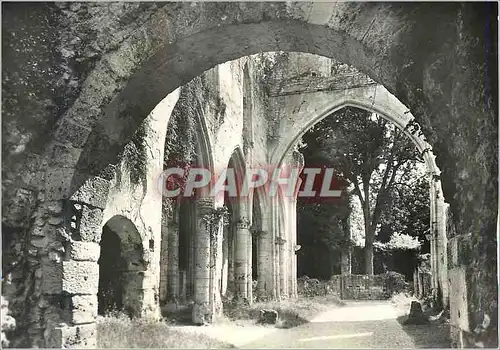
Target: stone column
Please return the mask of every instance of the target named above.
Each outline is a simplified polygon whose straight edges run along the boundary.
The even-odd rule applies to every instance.
[[[259,298],[268,299],[272,294],[273,277],[272,268],[272,251],[273,247],[271,235],[268,230],[269,226],[269,212],[261,212],[262,230],[259,234],[258,245],[258,269],[259,273],[258,278],[258,284]]]
[[[234,262],[235,294],[238,298],[247,299],[249,295],[248,290],[248,251],[249,251],[248,247],[250,236],[250,221],[245,216],[241,215],[236,224],[236,242]]]
[[[279,256],[276,241],[279,236],[279,232],[278,219],[279,221],[278,213],[279,209],[277,197],[273,196],[271,199],[271,226],[270,224],[271,232],[270,240],[271,246],[271,251],[272,273],[272,278],[271,295],[274,300],[279,300],[280,298],[279,291],[280,293],[279,282]]]
[[[250,304],[253,302],[253,273],[252,248],[253,250],[252,243],[252,234],[250,231],[250,227],[249,229],[249,233],[247,237],[247,288],[248,294],[247,298]]]
[[[287,241],[283,238],[279,237],[276,242],[278,246],[279,254],[279,263],[280,297],[282,299],[286,298],[288,293],[287,288],[287,256],[286,245]]]
[[[160,256],[160,273],[159,296],[160,302],[166,302],[168,293],[167,291],[168,259],[168,232],[169,220],[164,210],[162,213],[161,235]]]
[[[59,241],[54,242],[49,246],[51,250],[48,261],[43,261],[42,268],[45,279],[41,286],[42,292],[52,300],[59,300],[60,305],[68,305],[67,310],[60,310],[58,324],[54,323],[56,314],[54,313],[56,305],[46,309],[45,313],[47,329],[44,333],[46,347],[67,348],[95,348],[97,344],[97,331],[95,321],[98,309],[98,301],[97,296],[99,280],[99,269],[98,260],[100,255],[101,223],[103,215],[103,210],[92,205],[72,203],[68,204],[79,212],[72,217],[70,227],[61,227],[57,231]],[[57,279],[62,277],[62,281]]]
[[[172,217],[169,219],[167,230],[168,230],[167,239],[168,246],[167,249],[167,301],[176,301],[179,296],[179,227],[177,214],[176,210],[172,213]]]
[[[290,263],[290,287],[289,285],[290,292],[290,296],[294,298],[298,297],[297,280],[297,257],[296,253],[297,239],[297,221],[296,216],[297,212],[296,205],[297,200],[295,196],[292,200],[290,211],[290,249],[289,257]]]
[[[228,265],[227,286],[227,290],[234,294],[235,290],[235,259],[234,261],[235,253],[235,249],[236,223],[231,221],[228,231]]]
[[[190,202],[188,205],[188,210],[189,215],[187,219],[187,228],[186,233],[188,236],[187,243],[188,241],[188,250],[187,265],[185,274],[186,286],[186,296],[188,300],[194,300],[195,289],[195,280],[196,258],[196,242],[197,238],[198,226],[198,209],[196,203]]]
[[[195,250],[195,257],[194,301],[192,319],[193,323],[200,324],[211,323],[213,315],[210,303],[211,298],[210,267],[211,263],[210,258],[210,233],[203,217],[211,214],[213,207],[213,203],[211,198],[198,198],[196,202],[197,215],[196,219],[197,223]]]
[[[432,295],[435,300],[437,296],[437,280],[436,251],[436,244],[435,240],[436,234],[436,225],[437,221],[436,214],[436,196],[434,182],[434,178],[431,177],[430,182],[430,230],[429,241],[430,239],[430,254],[431,276]]]
[[[223,231],[222,252],[222,259],[221,282],[221,295],[226,295],[228,284],[229,270],[228,266],[229,260],[229,231],[228,233],[229,227],[224,225]]]
[[[438,203],[438,239],[439,261],[439,268],[440,282],[442,294],[442,299],[443,307],[446,308],[449,304],[449,292],[448,267],[448,262],[447,245],[448,247],[446,228],[446,213],[448,209],[448,204],[444,202],[444,198],[441,191],[441,185],[439,184],[440,193],[440,197]]]
[[[222,315],[223,308],[221,294],[222,296],[222,287],[221,283],[223,278],[222,270],[223,266],[223,244],[224,226],[224,222],[222,218],[219,218],[219,221],[214,224],[215,231],[212,238],[216,240],[212,244],[212,255],[211,270],[213,271],[213,275],[212,280],[213,286],[211,289],[213,294],[214,306],[214,312],[216,316]]]

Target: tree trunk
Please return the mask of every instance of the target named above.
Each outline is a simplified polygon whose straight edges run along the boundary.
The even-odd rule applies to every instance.
[[[364,251],[365,255],[365,274],[368,275],[372,275],[374,274],[373,265],[373,242],[371,242],[365,241],[365,247]]]
[[[369,186],[368,182],[364,184],[364,188],[365,200],[363,209],[364,215],[365,237],[365,246],[364,250],[365,256],[365,275],[373,275],[373,250],[374,232],[374,228],[372,225],[371,216],[370,214],[371,210],[370,205]]]

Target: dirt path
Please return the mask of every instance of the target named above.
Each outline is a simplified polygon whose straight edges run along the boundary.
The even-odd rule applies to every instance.
[[[347,301],[344,307],[333,306],[330,310],[319,314],[308,323],[294,328],[284,329],[248,324],[244,325],[224,324],[203,327],[189,326],[179,327],[179,329],[188,332],[198,332],[231,344],[239,348],[367,348],[446,348],[450,346],[447,340],[448,329],[445,325],[403,326],[397,320],[405,313],[389,301]]]
[[[437,330],[436,325],[414,326],[402,326],[396,319],[401,316],[401,311],[396,309],[390,301],[348,301],[346,307],[336,308],[320,314],[309,323],[292,329],[282,330],[269,337],[246,343],[242,348],[423,348],[449,347],[447,340],[448,330],[444,327]]]

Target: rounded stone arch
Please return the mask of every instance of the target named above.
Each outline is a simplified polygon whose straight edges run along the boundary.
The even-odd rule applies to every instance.
[[[137,317],[142,315],[144,273],[147,269],[141,235],[132,221],[123,215],[115,215],[104,224],[100,243],[99,270],[98,303],[98,312],[103,315],[107,312],[119,311],[124,312],[131,317]]]
[[[351,89],[340,92],[326,92],[302,94],[300,98],[291,99],[287,108],[290,112],[287,121],[292,121],[293,125],[282,124],[282,129],[288,130],[287,137],[273,148],[271,155],[272,162],[281,167],[290,151],[300,138],[304,134],[313,126],[336,111],[346,107],[355,107],[376,113],[391,122],[402,131],[412,142],[423,156],[428,170],[432,175],[439,175],[440,171],[436,165],[431,146],[427,142],[425,138],[409,131],[407,126],[414,118],[409,109],[384,87],[379,85]],[[297,104],[303,105],[306,102],[310,105],[320,105],[314,108],[313,114],[306,108],[293,108]],[[300,111],[294,113],[294,109]]]
[[[91,173],[99,172],[106,164],[113,163],[117,153],[130,138],[140,122],[165,95],[207,70],[223,62],[260,52],[273,51],[293,51],[310,53],[332,58],[353,66],[394,91],[397,87],[402,97],[411,96],[410,84],[403,83],[405,59],[397,49],[403,40],[415,41],[414,27],[402,25],[415,16],[429,17],[429,7],[413,6],[407,10],[384,3],[376,6],[366,5],[310,2],[302,4],[298,3],[237,3],[225,4],[219,9],[217,4],[187,5],[172,9],[169,5],[161,7],[142,26],[150,31],[152,46],[144,50],[142,37],[133,36],[124,41],[122,46],[104,59],[105,63],[117,60],[123,63],[120,69],[109,63],[96,66],[96,76],[120,77],[120,84],[113,90],[89,84],[81,93],[79,101],[65,116],[59,128],[62,132],[75,117],[81,114],[81,105],[92,96],[102,96],[102,107],[85,111],[89,120],[98,120],[87,131],[82,152],[75,167],[85,173],[73,178],[73,182],[83,181]],[[460,9],[456,4],[434,5],[433,11],[452,21]],[[176,17],[170,14],[177,12],[192,18],[204,18],[193,27],[177,24]],[[342,17],[348,13],[355,13],[358,19],[348,25]],[[384,25],[371,19],[382,12],[385,18]],[[58,141],[65,141],[66,133],[56,132]],[[227,14],[222,18],[219,14],[221,9]],[[433,40],[438,42],[443,38],[435,36]],[[396,33],[393,28],[400,28]]]

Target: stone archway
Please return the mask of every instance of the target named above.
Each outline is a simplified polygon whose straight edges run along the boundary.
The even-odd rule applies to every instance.
[[[446,205],[444,201],[440,178],[441,173],[435,162],[435,157],[420,127],[414,125],[414,117],[408,108],[382,86],[374,84],[368,84],[367,86],[351,88],[339,91],[298,91],[272,97],[272,105],[283,117],[272,132],[276,135],[283,135],[274,138],[274,142],[270,148],[271,158],[275,164],[283,165],[287,160],[291,151],[301,136],[314,125],[335,112],[347,106],[359,108],[376,113],[391,122],[407,136],[422,155],[429,173],[430,194],[430,221],[431,235],[430,235],[433,292],[436,299],[439,293],[442,303],[447,306],[449,289],[446,274],[448,269],[447,258],[447,238],[445,224],[445,217]],[[311,83],[308,88],[315,87]]]
[[[99,314],[104,314],[113,311],[120,311],[124,312],[131,317],[136,317],[141,316],[143,296],[143,280],[146,269],[146,265],[143,257],[143,251],[141,238],[134,224],[126,217],[117,215],[108,220],[104,226],[100,244],[101,250],[99,261],[99,273],[98,304]]]
[[[4,119],[8,138],[8,153],[4,159],[10,179],[4,182],[9,193],[25,193],[19,189],[29,188],[28,198],[43,198],[36,215],[49,215],[58,229],[66,230],[62,218],[61,202],[68,199],[82,183],[101,172],[108,163],[115,163],[117,154],[130,139],[140,122],[166,94],[217,63],[261,51],[292,50],[321,54],[354,65],[384,85],[412,110],[432,139],[446,186],[445,195],[450,202],[451,223],[462,236],[456,238],[454,248],[471,243],[476,254],[466,269],[455,262],[458,275],[467,272],[467,285],[472,288],[469,315],[477,308],[496,314],[497,288],[482,289],[475,286],[497,286],[496,259],[497,169],[497,85],[495,79],[484,80],[492,69],[484,63],[496,60],[496,23],[484,30],[484,19],[496,18],[497,9],[483,4],[414,4],[403,7],[397,4],[290,3],[167,4],[158,8],[147,7],[142,21],[130,21],[134,27],[115,35],[98,32],[103,45],[98,53],[83,51],[83,71],[67,73],[79,89],[68,92],[62,102],[50,96],[53,90],[46,87],[48,83],[59,86],[59,78],[35,74],[32,86],[19,88],[21,98],[9,98]],[[94,33],[93,23],[84,22],[70,9],[59,13],[65,17],[55,24],[61,31],[61,48],[70,53],[62,67],[68,68],[82,59],[70,38],[86,37],[85,32]],[[28,25],[25,35],[39,34],[54,43],[52,23],[5,15],[25,31],[24,24]],[[15,62],[24,54],[36,56],[37,51],[11,50],[10,62],[5,71],[11,76],[22,74],[26,67]],[[59,286],[67,276],[66,271],[59,275],[60,263],[58,259],[57,273],[43,264],[43,279],[58,279],[50,285]],[[94,4],[93,13],[105,20],[119,21],[106,5]],[[42,326],[36,342],[47,343],[52,335]],[[98,176],[87,183],[91,189],[98,188],[104,182]],[[52,54],[60,55],[44,48],[40,60],[50,61]],[[35,103],[24,110],[24,95],[33,96]],[[56,288],[43,292],[51,297],[62,293]],[[33,211],[32,201],[27,199],[23,209]],[[21,170],[29,169],[31,175],[20,179]],[[6,90],[13,84],[19,84],[19,79],[9,79]],[[53,129],[53,138],[40,142]],[[46,258],[51,247],[40,253]],[[57,105],[57,113],[46,106]],[[55,231],[53,225],[43,228]],[[201,19],[189,21],[185,18]]]

